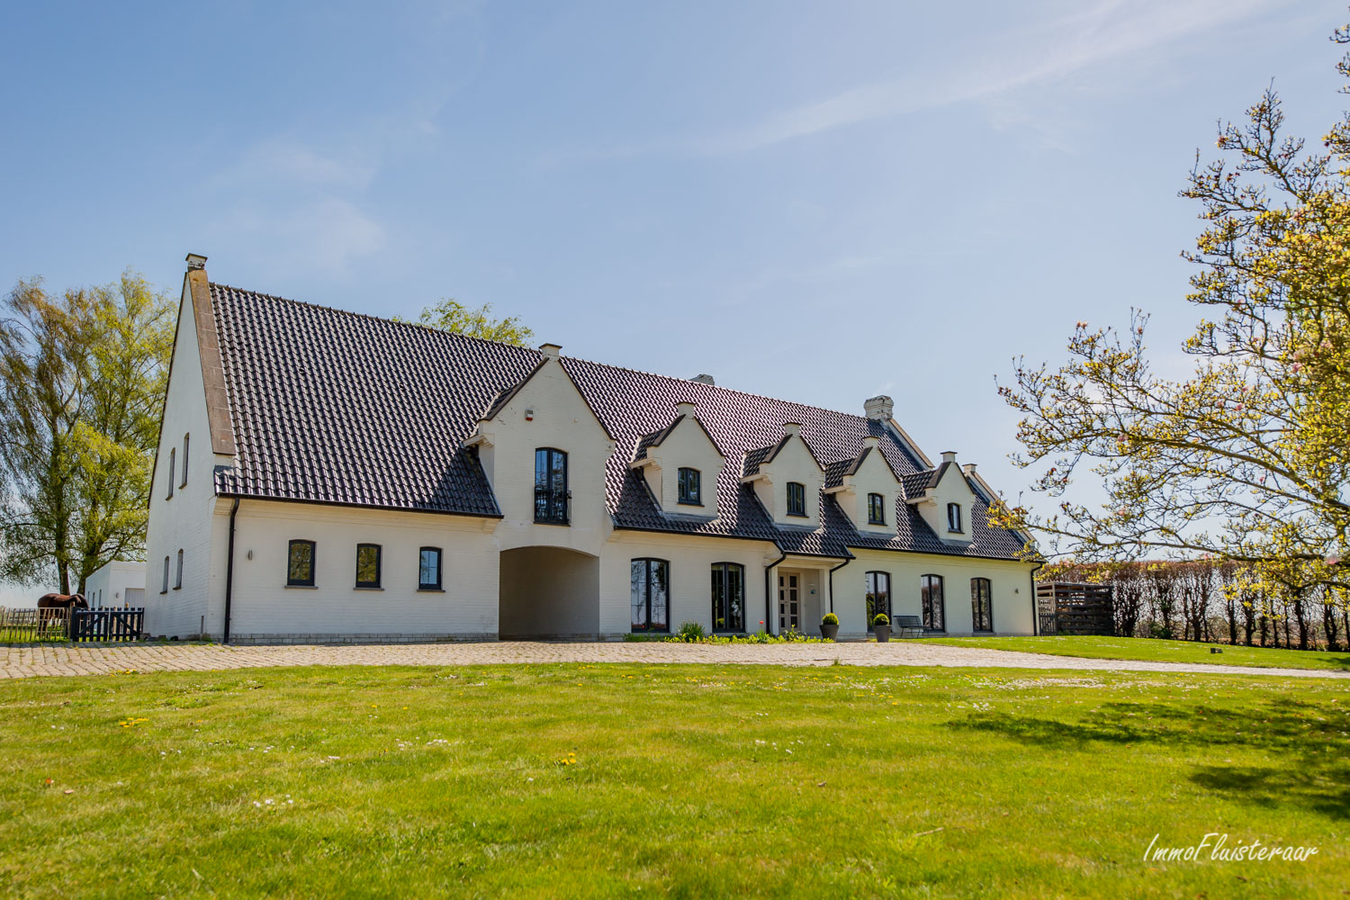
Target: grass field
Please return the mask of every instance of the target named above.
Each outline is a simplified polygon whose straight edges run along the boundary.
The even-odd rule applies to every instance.
[[[1091,636],[1068,636],[925,638],[924,642],[1085,658],[1136,660],[1274,668],[1287,668],[1350,671],[1350,653],[1292,650],[1156,639]],[[1210,647],[1218,647],[1224,652],[1217,654],[1211,653]]]
[[[0,681],[0,889],[12,897],[631,896],[635,894],[959,897],[1339,897],[1350,862],[1350,683],[1217,676],[898,669],[563,665],[530,667],[271,669]],[[1319,846],[1307,862],[1144,862],[1146,847],[1197,844],[1207,832],[1229,833],[1229,842]]]

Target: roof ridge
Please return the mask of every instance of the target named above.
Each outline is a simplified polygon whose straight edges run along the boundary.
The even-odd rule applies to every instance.
[[[511,348],[537,354],[539,350],[524,345],[501,341],[450,331],[421,323],[394,318],[388,318],[328,305],[295,299],[212,281],[210,286],[288,304],[336,313],[341,315],[399,326],[403,326],[466,340]]]

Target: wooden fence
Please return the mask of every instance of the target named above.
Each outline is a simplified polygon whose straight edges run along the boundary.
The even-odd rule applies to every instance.
[[[54,642],[61,641],[129,641],[141,639],[143,631],[144,608],[107,608],[76,610],[27,608],[11,609],[0,607],[0,643]]]
[[[75,610],[71,619],[70,633],[72,641],[126,641],[141,639],[145,608],[100,608],[98,609]]]
[[[1037,584],[1037,602],[1041,634],[1094,635],[1114,635],[1113,592],[1110,584],[1067,583],[1063,582],[1043,582]]]
[[[70,622],[70,611],[61,609],[48,609],[26,608],[12,609],[0,607],[0,643],[34,642],[41,641],[64,641],[69,638]]]

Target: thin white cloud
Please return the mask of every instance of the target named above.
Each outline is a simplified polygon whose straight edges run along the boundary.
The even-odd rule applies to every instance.
[[[1068,76],[1105,62],[1113,61],[1248,18],[1252,15],[1288,4],[1291,0],[1108,0],[1063,19],[999,37],[997,43],[971,47],[967,54],[944,69],[911,74],[895,79],[860,86],[825,99],[804,104],[768,116],[745,127],[702,137],[611,148],[578,156],[593,158],[622,158],[661,152],[713,156],[741,153],[859,123],[994,97],[1014,90]],[[554,154],[544,162],[562,161],[568,154]]]
[[[260,141],[252,145],[237,162],[218,174],[215,181],[222,186],[241,186],[254,187],[283,185],[365,189],[375,174],[376,167],[371,160],[321,153],[308,146],[289,139],[272,138]]]

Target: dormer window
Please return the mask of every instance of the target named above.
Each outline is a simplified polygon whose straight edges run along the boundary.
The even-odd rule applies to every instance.
[[[885,503],[883,495],[879,493],[869,493],[868,498],[868,523],[872,525],[885,525]]]
[[[702,505],[701,496],[701,474],[699,470],[693,468],[683,467],[678,469],[678,500],[679,504]]]
[[[786,514],[789,516],[806,517],[805,494],[805,488],[802,483],[788,482],[786,486]]]
[[[960,504],[956,503],[948,503],[947,508],[948,528],[949,532],[958,533],[962,533],[961,510]]]

